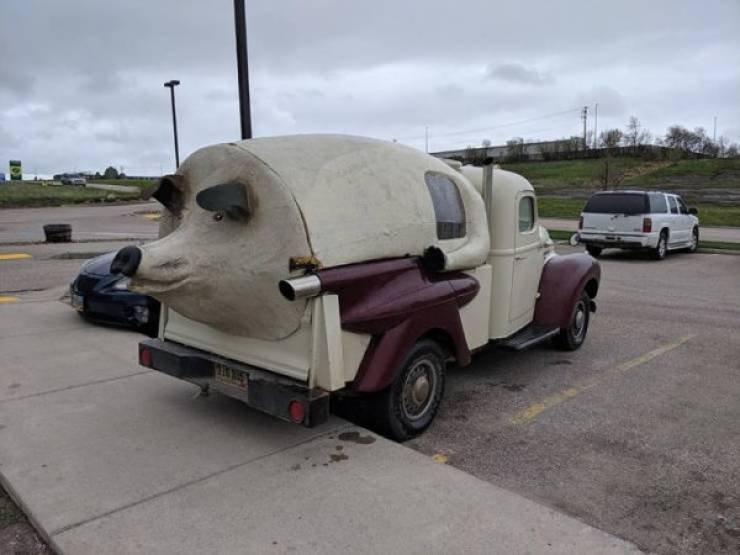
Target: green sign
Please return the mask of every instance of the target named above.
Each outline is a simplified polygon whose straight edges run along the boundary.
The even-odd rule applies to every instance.
[[[20,160],[9,160],[10,174],[10,180],[22,180],[22,166]]]

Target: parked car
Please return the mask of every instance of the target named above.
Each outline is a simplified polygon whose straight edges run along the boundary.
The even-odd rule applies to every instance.
[[[663,259],[669,251],[685,249],[691,252],[696,251],[699,240],[699,221],[696,208],[688,208],[679,195],[662,192],[626,191],[597,192],[589,198],[581,214],[579,223],[578,242],[584,244],[591,255],[597,258],[605,248],[649,250],[655,259]]]
[[[86,186],[86,180],[84,176],[76,175],[64,175],[61,179],[62,184],[78,186]]]
[[[89,260],[83,265],[79,274],[70,286],[71,304],[86,319],[135,328],[150,336],[156,336],[159,322],[160,303],[155,299],[146,295],[132,291],[128,288],[129,278],[110,271],[110,265],[116,253],[112,252]]]
[[[153,195],[164,207],[159,241],[121,249],[113,262],[113,268],[132,278],[130,282],[163,302],[159,337],[139,343],[139,364],[240,400],[255,408],[297,424],[314,427],[327,419],[330,400],[339,399],[373,415],[372,428],[402,441],[421,433],[431,424],[443,399],[446,365],[453,360],[461,367],[470,363],[473,353],[493,343],[519,351],[548,340],[565,350],[578,349],[585,340],[601,277],[598,262],[583,252],[558,256],[545,228],[540,225],[534,188],[524,177],[487,165],[484,169],[438,159],[410,147],[366,138],[331,135],[303,135],[255,139],[206,147],[191,155],[175,174],[162,177]]]

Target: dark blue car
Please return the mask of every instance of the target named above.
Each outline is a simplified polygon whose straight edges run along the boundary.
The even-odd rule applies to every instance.
[[[132,327],[151,336],[156,336],[159,322],[160,303],[151,297],[128,289],[129,279],[120,274],[111,273],[110,267],[116,251],[88,260],[83,266],[79,274],[70,286],[71,304],[85,319],[111,324]]]

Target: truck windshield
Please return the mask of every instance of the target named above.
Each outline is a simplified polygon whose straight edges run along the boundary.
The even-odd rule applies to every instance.
[[[608,194],[595,194],[589,198],[583,211],[589,213],[624,214],[631,215],[649,213],[649,209],[646,195],[634,193],[610,193]]]

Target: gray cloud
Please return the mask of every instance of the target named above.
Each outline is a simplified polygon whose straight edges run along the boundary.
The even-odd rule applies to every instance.
[[[713,115],[719,115],[719,131],[739,141],[740,115],[737,105],[740,70],[733,62],[740,48],[740,3],[717,0],[693,2],[625,0],[607,7],[597,2],[532,0],[525,11],[519,5],[466,0],[457,3],[378,0],[368,4],[341,0],[285,1],[250,0],[247,7],[254,124],[257,135],[319,131],[345,132],[400,139],[422,147],[425,126],[429,126],[432,148],[463,146],[485,139],[500,143],[513,136],[542,139],[576,134],[580,131],[579,106],[599,102],[599,128],[623,125],[632,113],[655,133],[674,123],[711,128]],[[161,83],[175,77],[183,82],[176,90],[182,154],[209,143],[236,139],[239,132],[231,3],[194,0],[132,0],[112,3],[93,0],[12,0],[4,3],[0,27],[0,160],[17,157],[49,174],[71,168],[100,170],[110,163],[130,168],[129,173],[156,173],[173,165],[169,98]]]
[[[542,73],[536,69],[527,67],[519,63],[504,63],[500,64],[492,64],[487,67],[487,75],[492,78],[510,82],[531,85],[540,85],[548,83],[552,81],[551,76]]]

